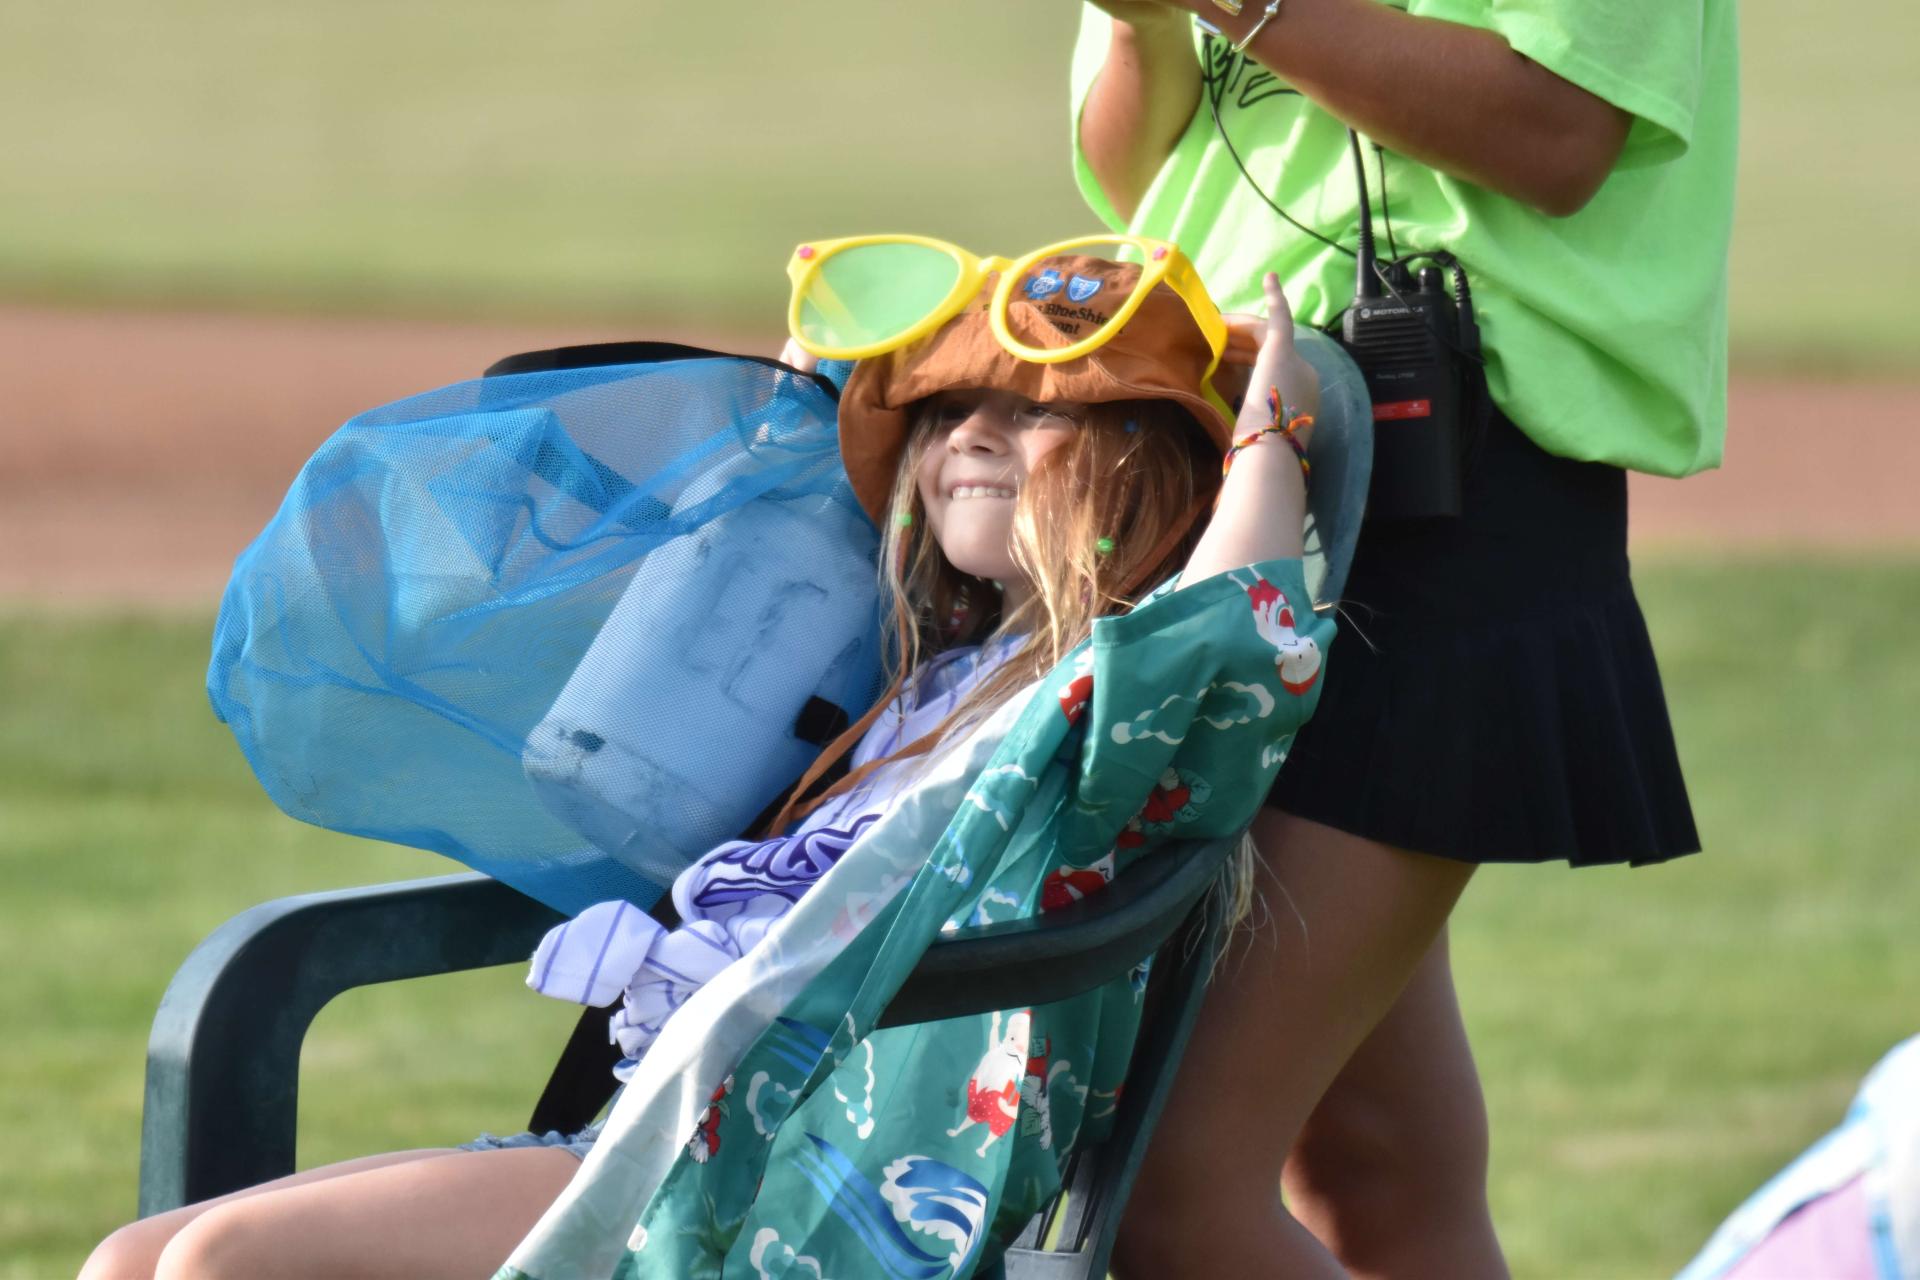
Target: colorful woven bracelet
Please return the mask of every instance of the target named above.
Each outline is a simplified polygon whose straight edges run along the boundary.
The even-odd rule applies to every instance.
[[[1314,419],[1309,415],[1301,414],[1281,404],[1277,388],[1268,392],[1268,401],[1272,418],[1271,423],[1234,442],[1223,458],[1222,477],[1227,475],[1235,458],[1240,452],[1256,443],[1265,435],[1276,434],[1286,441],[1295,452],[1302,469],[1303,482],[1310,482],[1311,468],[1305,446],[1296,434],[1298,429],[1314,425]]]

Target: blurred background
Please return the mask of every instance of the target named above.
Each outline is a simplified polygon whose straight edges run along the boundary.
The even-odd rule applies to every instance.
[[[442,859],[303,828],[268,805],[201,689],[211,620],[231,559],[272,512],[298,465],[339,422],[362,408],[469,376],[509,351],[616,337],[661,337],[770,353],[781,339],[785,255],[803,237],[908,229],[1008,253],[1093,227],[1069,177],[1066,71],[1079,10],[1066,0],[977,0],[965,5],[670,6],[653,3],[351,0],[301,7],[204,0],[66,5],[0,0],[0,766],[0,1127],[15,1155],[0,1166],[0,1278],[71,1275],[93,1240],[133,1214],[144,1036],[167,978],[194,943],[235,911],[283,893],[447,871]],[[1708,854],[1641,873],[1491,868],[1455,917],[1456,968],[1493,1115],[1495,1212],[1519,1277],[1633,1277],[1671,1274],[1747,1192],[1838,1119],[1861,1075],[1892,1043],[1920,1029],[1919,670],[1920,506],[1910,494],[1920,451],[1920,268],[1903,247],[1920,187],[1910,125],[1920,104],[1920,18],[1892,0],[1857,0],[1842,12],[1753,0],[1744,5],[1744,147],[1733,271],[1734,396],[1726,469],[1683,482],[1635,480],[1633,553]],[[321,1014],[304,1061],[300,1164],[519,1128],[573,1016],[504,970],[352,995]]]

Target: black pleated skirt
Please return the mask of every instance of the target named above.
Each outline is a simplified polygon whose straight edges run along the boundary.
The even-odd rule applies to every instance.
[[[1462,516],[1454,520],[1366,524],[1362,529],[1318,708],[1298,737],[1267,803],[1305,818],[1401,848],[1472,862],[1654,863],[1700,848],[1651,643],[1628,576],[1626,476],[1622,469],[1550,456],[1496,410],[1467,455]]]

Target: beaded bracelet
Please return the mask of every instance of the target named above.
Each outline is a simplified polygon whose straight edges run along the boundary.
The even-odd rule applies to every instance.
[[[1303,483],[1310,483],[1311,469],[1305,446],[1295,433],[1300,429],[1314,425],[1313,416],[1298,413],[1281,404],[1277,388],[1269,390],[1268,399],[1272,420],[1269,424],[1234,442],[1223,457],[1222,478],[1227,475],[1236,456],[1268,434],[1277,434],[1289,444],[1296,454],[1302,470]]]

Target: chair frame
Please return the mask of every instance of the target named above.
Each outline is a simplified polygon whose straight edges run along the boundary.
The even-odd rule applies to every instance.
[[[285,898],[252,908],[217,928],[182,964],[160,1002],[148,1047],[138,1209],[146,1217],[294,1172],[300,1049],[312,1020],[333,997],[356,987],[524,961],[561,914],[486,876],[471,873]],[[1167,947],[1155,966],[1133,1070],[1111,1136],[1095,1150],[1076,1154],[1065,1194],[1032,1223],[993,1274],[1014,1280],[1103,1277],[1119,1218],[1192,1027],[1222,931],[1210,893],[1239,840],[1234,838],[1172,843],[1144,859],[1101,893],[1041,917],[957,930],[932,946],[878,1021],[884,1027],[1054,1002],[1110,982]]]

